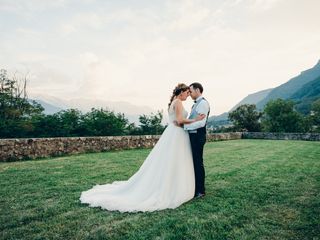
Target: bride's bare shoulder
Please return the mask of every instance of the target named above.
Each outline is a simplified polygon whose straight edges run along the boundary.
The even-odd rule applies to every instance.
[[[172,104],[182,104],[182,101],[179,99],[174,99],[172,102]]]
[[[172,108],[171,109],[175,112],[181,109],[183,105],[182,106],[182,101],[180,99],[177,99],[173,100],[173,101],[171,105]]]
[[[179,99],[174,99],[171,104],[173,108],[178,107],[176,106],[181,106],[182,105],[182,101]]]

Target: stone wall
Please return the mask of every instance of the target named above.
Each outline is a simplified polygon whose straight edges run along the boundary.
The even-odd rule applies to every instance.
[[[154,146],[160,137],[157,135],[148,135],[144,136],[120,136],[112,137],[114,136],[102,137],[79,137],[57,138],[39,138],[17,139],[0,139],[0,161],[9,161],[40,158],[52,156],[60,156],[70,154],[74,154],[90,152],[99,152],[112,150],[116,150],[140,148],[150,148]],[[213,141],[237,139],[241,139],[241,133],[223,133],[219,134],[211,134],[207,136],[208,141]]]
[[[241,139],[242,137],[242,133],[240,132],[232,132],[230,133],[220,133],[208,134],[207,137],[207,141],[215,141],[232,140]]]
[[[320,133],[278,133],[260,132],[246,132],[242,133],[242,138],[247,139],[261,139],[280,140],[297,140],[316,141],[320,141]]]
[[[114,150],[118,150],[140,148],[150,148],[154,146],[160,137],[159,135],[148,135],[144,136],[131,136],[87,137],[54,138],[39,138],[17,139],[0,139],[0,161],[11,161],[29,159],[33,159],[54,156],[60,156],[70,154],[74,154],[90,152],[98,152]],[[262,139],[285,140],[299,140],[320,141],[320,134],[312,133],[308,133],[304,134],[300,133],[265,133],[259,132],[255,133],[251,132],[243,133],[238,132],[236,133],[225,133],[207,134],[207,140],[210,141],[231,140],[244,138],[245,139]]]
[[[99,152],[103,151],[127,149],[138,148],[146,148],[154,146],[160,136],[109,136],[107,137],[77,137],[55,138],[40,138],[18,139],[0,139],[0,161],[4,161],[28,159],[33,159],[52,156],[59,156],[69,154],[73,154],[91,152]]]

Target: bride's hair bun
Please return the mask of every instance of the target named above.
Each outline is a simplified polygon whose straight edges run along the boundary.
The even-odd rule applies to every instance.
[[[169,108],[174,98],[175,97],[179,95],[180,93],[185,91],[189,89],[189,85],[188,87],[187,85],[183,83],[179,83],[174,89],[172,95],[170,99],[170,101],[168,105]]]
[[[173,93],[176,97],[177,96],[182,92],[183,92],[189,89],[189,88],[186,84],[182,83],[180,83],[174,88]]]

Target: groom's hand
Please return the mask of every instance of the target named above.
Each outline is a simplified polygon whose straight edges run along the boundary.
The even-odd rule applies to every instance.
[[[176,120],[173,122],[177,127],[183,127],[183,124],[180,125]]]

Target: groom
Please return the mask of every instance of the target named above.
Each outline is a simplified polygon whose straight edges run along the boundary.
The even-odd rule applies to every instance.
[[[184,129],[188,131],[190,139],[192,151],[194,167],[195,177],[195,197],[197,198],[205,196],[205,172],[203,162],[203,151],[204,145],[206,141],[206,125],[210,110],[209,104],[202,95],[203,91],[203,86],[199,83],[191,83],[190,86],[190,96],[195,102],[192,108],[189,118],[190,119],[196,118],[199,114],[203,114],[207,117],[200,121],[189,124],[184,124]]]

